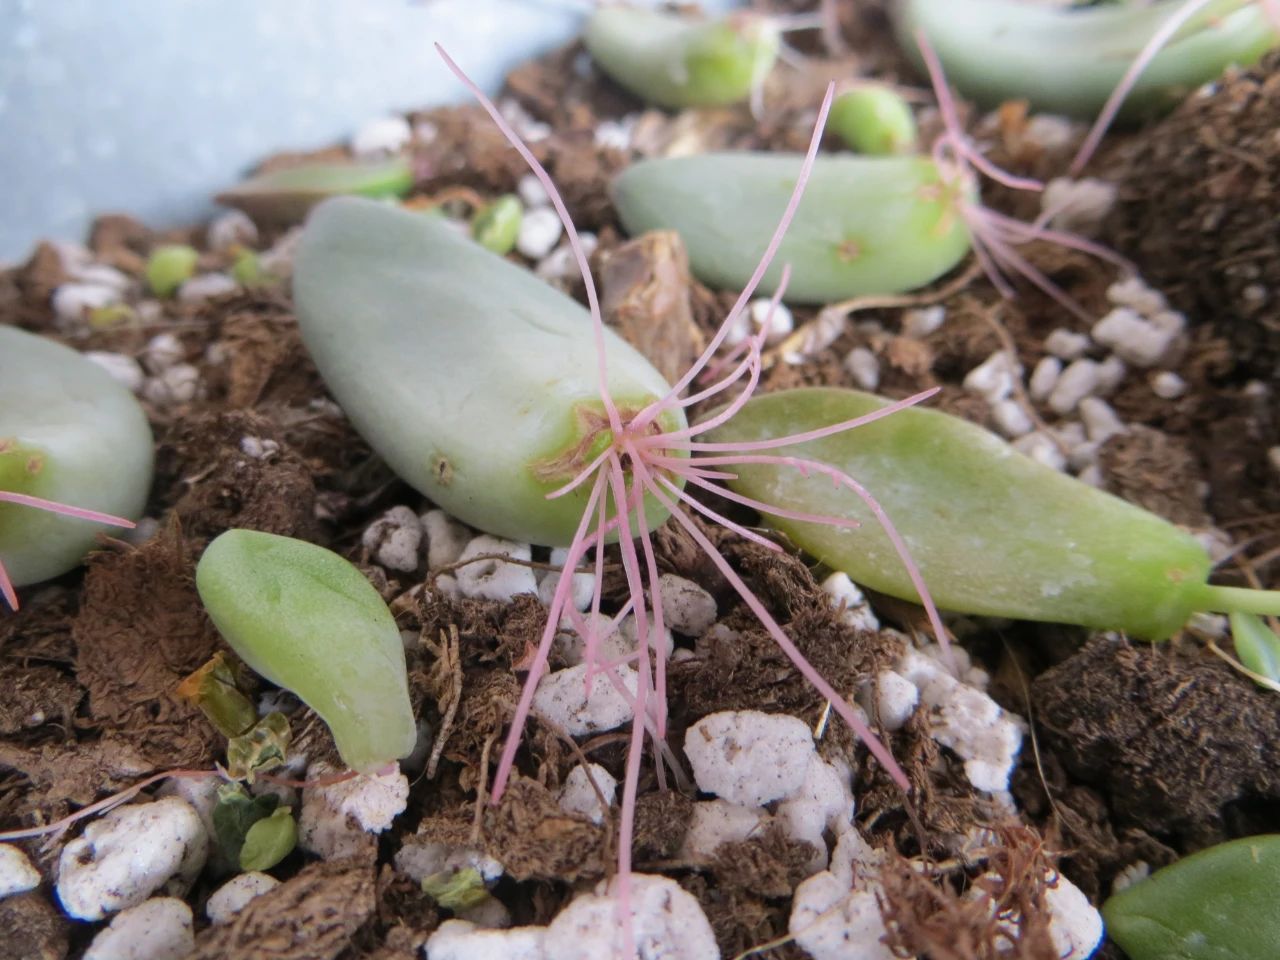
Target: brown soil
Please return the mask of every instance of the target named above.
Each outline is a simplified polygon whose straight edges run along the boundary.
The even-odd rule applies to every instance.
[[[622,779],[626,737],[614,732],[578,744],[534,721],[527,730],[512,785],[497,808],[481,803],[547,611],[530,596],[511,603],[451,599],[434,586],[439,571],[384,571],[360,547],[360,531],[391,504],[425,505],[374,456],[331,402],[300,341],[284,286],[245,292],[196,307],[166,304],[160,319],[108,329],[58,330],[48,296],[65,278],[55,249],[39,245],[28,264],[0,275],[0,320],[89,348],[137,354],[156,332],[174,332],[205,391],[181,406],[146,405],[157,435],[157,475],[148,512],[161,526],[145,543],[107,542],[83,570],[23,593],[20,612],[0,614],[0,825],[12,829],[46,823],[160,770],[214,767],[226,740],[173,688],[224,645],[199,605],[192,570],[208,540],[232,526],[302,537],[338,551],[360,565],[419,644],[408,655],[413,704],[440,739],[438,764],[414,782],[408,812],[356,861],[312,862],[295,853],[272,872],[285,882],[221,928],[207,928],[200,907],[219,879],[207,876],[190,896],[197,916],[197,957],[407,958],[450,913],[393,870],[390,858],[405,837],[476,844],[504,863],[508,874],[494,891],[520,923],[547,922],[576,891],[613,871],[617,827],[562,812],[554,795],[584,755]],[[912,804],[840,724],[829,726],[821,749],[853,765],[860,828],[891,855],[884,903],[900,950],[940,960],[992,958],[996,936],[986,905],[964,895],[975,884],[1024,919],[1009,957],[1045,959],[1044,870],[1054,864],[1098,903],[1119,870],[1139,859],[1155,867],[1221,839],[1280,829],[1275,696],[1240,678],[1190,636],[1158,649],[1051,625],[976,623],[964,644],[993,677],[992,695],[1033,724],[1013,786],[1023,823],[969,787],[957,759],[935,744],[919,716],[887,739],[913,784]],[[1129,378],[1110,400],[1132,431],[1105,444],[1099,464],[1106,489],[1193,529],[1222,525],[1242,547],[1220,573],[1226,581],[1275,583],[1280,503],[1267,449],[1277,443],[1277,408],[1247,382],[1275,383],[1280,346],[1276,114],[1280,60],[1274,57],[1146,130],[1117,136],[1110,162],[1124,177],[1112,235],[1150,280],[1199,323],[1178,369],[1190,389],[1177,401],[1156,400],[1141,375]],[[597,124],[641,110],[637,101],[597,75],[575,71],[576,45],[515,70],[508,91],[554,133],[536,146],[581,228],[600,233],[595,265],[611,321],[669,374],[683,370],[735,297],[690,280],[681,245],[661,236],[623,242],[606,186],[628,155],[593,143]],[[960,388],[964,374],[1001,347],[1013,347],[1028,372],[1044,355],[1045,334],[1081,323],[1033,289],[1006,303],[977,275],[950,294],[931,293],[948,311],[944,327],[918,340],[900,333],[897,309],[855,312],[834,342],[798,367],[775,360],[763,376],[765,390],[814,383],[854,386],[840,359],[857,345],[881,359],[881,393],[896,397],[938,385],[937,407],[990,426],[988,406]],[[710,865],[677,862],[694,794],[659,788],[651,758],[643,764],[633,854],[640,869],[668,872],[702,902],[726,957],[786,935],[791,896],[812,851],[774,830],[724,848]],[[654,537],[660,569],[700,582],[719,602],[720,626],[696,642],[679,637],[683,659],[671,665],[671,744],[698,718],[726,708],[787,712],[816,723],[825,707],[686,533],[670,524]],[[850,50],[834,63],[775,72],[759,123],[744,110],[641,114],[634,134],[641,153],[714,146],[799,149],[824,78],[855,63],[905,78],[875,13],[843,23]],[[838,689],[854,689],[890,662],[893,638],[844,626],[831,609],[805,557],[771,553],[730,533],[703,526],[804,653]],[[440,133],[418,156],[416,198],[426,203],[472,189],[485,199],[513,190],[525,167],[478,108],[467,106],[423,112]],[[48,886],[0,902],[0,925],[22,957],[77,956],[94,931],[61,917]],[[1101,316],[1111,272],[1084,257],[1036,246],[1031,258],[1085,308]],[[100,219],[91,242],[101,259],[137,276],[159,235],[124,216]],[[994,832],[985,866],[920,872],[909,863],[948,861],[959,837],[978,828]],[[305,708],[292,715],[295,748],[338,764],[324,726]],[[1043,175],[1046,156],[1017,141],[1018,113],[1008,112],[1001,161]],[[920,630],[919,609],[886,600],[876,608],[890,625]],[[60,844],[23,843],[49,879]],[[605,602],[627,594],[611,552]],[[794,959],[804,954],[786,942],[759,955]],[[754,524],[756,517],[720,500],[714,506]],[[1033,415],[1052,426],[1060,419],[1041,403]],[[265,456],[247,454],[243,438],[256,438]],[[814,319],[814,310],[795,309],[797,327]]]

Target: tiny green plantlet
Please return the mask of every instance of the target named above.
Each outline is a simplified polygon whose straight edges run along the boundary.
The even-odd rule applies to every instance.
[[[416,740],[416,726],[409,699],[403,643],[393,617],[373,586],[352,564],[331,551],[300,540],[240,528],[224,532],[209,545],[196,568],[196,586],[213,623],[237,654],[257,673],[300,697],[327,723],[344,763],[360,772],[373,772],[411,753]]]
[[[862,154],[879,156],[912,153],[918,147],[918,134],[912,108],[899,93],[889,86],[873,83],[860,83],[840,94],[832,105],[829,129],[843,140],[852,149]]]
[[[1198,542],[1163,519],[1025,457],[989,431],[940,412],[912,408],[847,435],[838,433],[759,457],[757,462],[737,468],[729,487],[757,502],[789,504],[810,513],[848,517],[866,523],[858,532],[772,515],[769,520],[809,553],[862,584],[899,598],[917,600],[916,586],[894,561],[901,547],[874,526],[875,513],[847,483],[832,484],[832,469],[878,491],[882,507],[900,520],[898,530],[938,605],[962,612],[1117,629],[1148,640],[1165,639],[1183,626],[1193,612],[1206,610],[1280,613],[1280,593],[1209,585],[1210,560]],[[886,408],[887,400],[851,390],[815,388],[779,392],[753,399],[711,436],[749,450],[752,444],[769,445],[798,429],[815,431]],[[778,453],[822,464],[807,478],[780,467]]]
[[[131,393],[99,367],[70,348],[13,327],[0,326],[0,594],[12,609],[19,607],[15,587],[42,582],[76,567],[95,543],[98,534],[109,527],[132,527],[144,509],[152,478],[153,440],[146,416]]]
[[[773,66],[779,50],[779,31],[767,18],[743,12],[721,19],[701,21],[672,13],[626,6],[598,6],[588,21],[583,36],[585,46],[601,69],[619,84],[648,103],[672,109],[721,106],[742,102],[760,85]]]
[[[1276,892],[1280,887],[1280,834],[1246,837],[1207,848],[1162,869],[1109,898],[1101,907],[1108,934],[1132,960],[1275,960],[1280,942],[1280,911],[1276,904]]]
[[[1231,632],[1238,661],[1252,679],[1261,686],[1273,690],[1280,691],[1280,639],[1261,617],[1250,613],[1233,612],[1230,617]]]
[[[384,161],[311,163],[277,170],[255,176],[219,194],[216,202],[243,210],[258,222],[288,224],[301,222],[312,207],[331,196],[356,195],[377,198],[395,198],[405,196],[413,186],[414,174],[410,157],[398,156]]]
[[[165,298],[173,296],[184,282],[192,277],[195,271],[198,259],[198,253],[194,248],[183,244],[167,244],[156,247],[150,254],[145,267],[145,275],[149,289],[158,297]]]
[[[498,198],[477,214],[472,224],[472,235],[482,247],[500,256],[509,253],[515,247],[523,217],[523,208],[518,197],[508,194]]]
[[[1173,13],[1175,2],[1133,3],[1073,8],[1008,0],[896,0],[893,8],[896,31],[905,53],[917,58],[916,32],[923,31],[962,94],[990,106],[1009,99],[1027,99],[1038,110],[1089,118],[1097,114],[1149,40]],[[1276,29],[1263,5],[1244,0],[1210,0],[1197,3],[1194,13],[1147,66],[1129,93],[1122,116],[1136,118],[1170,107],[1200,84],[1218,77],[1229,64],[1249,65],[1277,41]]]

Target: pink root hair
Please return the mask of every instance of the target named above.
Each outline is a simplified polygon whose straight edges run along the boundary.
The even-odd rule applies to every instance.
[[[0,502],[6,502],[79,519],[126,528],[135,528],[134,522],[121,517],[64,504],[54,501],[15,492],[0,490]],[[19,603],[15,588],[2,561],[0,561],[0,594],[12,611],[19,610]]]
[[[1080,174],[1094,155],[1101,142],[1138,80],[1159,53],[1194,16],[1217,0],[1189,0],[1162,23],[1132,61],[1115,88],[1108,98],[1069,167],[1069,174],[1074,177]],[[1280,0],[1260,0],[1264,12],[1276,30],[1280,33]]]
[[[637,790],[646,731],[655,747],[657,771],[661,782],[664,758],[679,770],[665,741],[667,716],[663,608],[657,561],[649,529],[646,501],[649,497],[689,533],[800,672],[864,742],[905,793],[911,784],[887,748],[876,738],[858,710],[813,667],[759,599],[686,512],[692,511],[772,550],[779,546],[705,506],[682,488],[686,484],[713,491],[737,503],[801,521],[849,527],[852,521],[766,504],[722,488],[713,481],[734,479],[737,474],[720,468],[743,464],[784,465],[825,477],[855,493],[866,504],[892,541],[927,612],[939,643],[946,649],[949,640],[918,568],[884,510],[859,483],[830,466],[788,453],[783,448],[854,428],[923,401],[936,391],[923,392],[863,417],[799,434],[756,443],[728,444],[695,439],[728,421],[747,401],[759,383],[763,331],[747,339],[742,360],[718,382],[686,398],[681,395],[708,366],[745,309],[774,258],[799,203],[814,164],[835,87],[829,86],[791,197],[754,273],[701,355],[676,384],[625,422],[608,392],[604,354],[604,323],[591,274],[577,234],[554,183],[498,110],[437,44],[436,48],[451,71],[469,89],[544,186],[564,226],[584,280],[597,350],[600,395],[610,415],[611,438],[607,448],[568,482],[548,496],[556,498],[582,486],[590,491],[549,607],[547,624],[534,653],[493,780],[490,801],[498,803],[513,771],[522,731],[557,635],[566,616],[583,639],[589,684],[598,674],[622,693],[634,710],[620,813],[619,848],[615,885],[622,956],[635,956],[631,909],[631,850]],[[601,630],[600,595],[603,547],[610,537],[616,538],[631,599],[625,607],[635,617],[637,648],[631,655],[613,661],[604,654],[603,641],[620,623],[622,612]],[[661,430],[662,415],[718,396],[737,386],[742,388],[729,404],[705,422],[674,430]],[[572,575],[593,550],[595,579],[590,618],[582,617],[570,602]],[[623,664],[635,667],[636,690],[631,696],[618,671]],[[783,285],[774,293],[771,309],[781,301],[790,268],[783,268]]]

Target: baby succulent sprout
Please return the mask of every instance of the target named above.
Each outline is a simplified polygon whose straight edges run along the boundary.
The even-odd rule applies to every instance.
[[[77,566],[107,527],[132,527],[144,509],[151,482],[154,441],[145,415],[130,391],[101,368],[70,348],[13,327],[0,326],[0,595],[13,610],[19,607],[15,587],[37,583],[60,575]]]
[[[1280,639],[1261,617],[1251,613],[1233,612],[1230,617],[1231,632],[1238,662],[1256,683],[1269,689],[1280,691]]]
[[[721,106],[743,102],[760,86],[775,62],[779,48],[779,31],[768,18],[745,12],[714,20],[698,20],[674,13],[628,6],[601,6],[590,16],[583,35],[584,44],[602,71],[645,102],[672,109]]]
[[[1101,907],[1109,935],[1132,960],[1274,960],[1280,940],[1280,912],[1276,905],[1276,891],[1280,886],[1280,834],[1246,837],[1217,845],[1175,862],[1112,896]]]
[[[415,746],[416,726],[409,699],[403,643],[393,617],[373,586],[352,564],[329,550],[301,540],[238,528],[224,532],[209,545],[196,568],[196,586],[210,618],[234,651],[259,675],[296,694],[327,723],[343,761],[358,772],[373,772],[409,754]]]
[[[289,224],[301,222],[311,208],[326,198],[341,195],[357,195],[378,198],[398,198],[408,193],[415,181],[410,157],[400,156],[385,160],[346,163],[330,162],[315,162],[259,174],[219,194],[216,202],[242,210],[260,223]]]
[[[903,96],[890,86],[870,82],[857,84],[837,96],[832,106],[828,128],[856,152],[874,156],[913,153],[918,147],[918,133],[911,107]]]
[[[1148,640],[1163,640],[1184,626],[1194,611],[1280,613],[1280,593],[1209,585],[1210,560],[1198,541],[1157,516],[1030,459],[981,427],[936,411],[911,408],[847,434],[827,436],[780,451],[842,472],[879,491],[882,508],[898,518],[898,531],[938,605],[960,612],[1117,629]],[[764,458],[736,470],[730,488],[757,501],[788,504],[807,513],[846,517],[865,522],[858,532],[766,513],[768,520],[809,553],[863,585],[900,598],[916,601],[919,590],[895,561],[901,546],[872,524],[876,512],[848,489],[829,483],[821,473],[807,478]],[[711,436],[744,447],[769,444],[799,429],[814,431],[886,408],[889,401],[850,389],[814,388],[778,392],[753,399]]]
[[[1028,99],[1036,110],[1087,118],[1096,115],[1140,52],[1165,21],[1177,13],[1173,2],[1129,3],[1071,7],[1018,0],[894,0],[893,11],[896,34],[907,56],[918,57],[916,33],[922,31],[963,95],[990,106],[1009,99]],[[1170,107],[1198,85],[1216,78],[1230,64],[1249,65],[1277,41],[1276,28],[1263,5],[1247,0],[1195,0],[1196,9],[1136,80],[1121,116],[1135,119]]]
[[[507,254],[515,247],[523,217],[523,209],[519,197],[508,194],[498,198],[477,214],[472,224],[472,236],[484,248],[500,256]]]
[[[187,245],[177,244],[166,244],[155,248],[148,258],[145,268],[145,275],[148,287],[158,297],[165,298],[173,296],[184,282],[193,276],[198,258],[197,250]]]

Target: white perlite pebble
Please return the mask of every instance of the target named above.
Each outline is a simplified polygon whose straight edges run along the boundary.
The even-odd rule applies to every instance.
[[[854,812],[854,802],[851,790],[851,778],[847,767],[840,768],[815,756],[811,763],[799,790],[778,805],[775,818],[793,839],[811,844],[815,852],[807,866],[811,873],[824,869],[827,865],[828,855],[824,834],[828,831],[836,837],[851,829]]]
[[[486,884],[493,885],[505,873],[502,864],[475,848],[436,842],[417,842],[411,836],[394,856],[395,868],[420,885],[425,878],[442,873],[455,873],[471,869],[475,870]]]
[[[901,729],[914,711],[919,701],[919,692],[915,685],[894,671],[884,670],[877,674],[874,684],[868,684],[864,696],[860,698],[865,711],[871,705],[871,698],[874,694],[875,715],[886,730],[892,732]]]
[[[1095,178],[1085,178],[1078,180],[1060,177],[1048,181],[1041,195],[1041,208],[1043,212],[1052,212],[1049,223],[1058,229],[1075,232],[1088,236],[1095,236],[1115,202],[1117,191],[1114,184]]]
[[[205,914],[214,926],[228,922],[255,898],[280,885],[280,881],[265,873],[254,871],[240,874],[224,884],[209,897],[205,907]]]
[[[366,528],[362,536],[362,545],[372,556],[376,562],[389,569],[405,572],[413,572],[419,563],[419,550],[423,534],[421,525],[415,512],[407,506],[400,505],[391,508]]]
[[[193,277],[182,284],[177,293],[178,302],[189,304],[200,303],[219,297],[226,296],[239,290],[239,283],[232,277],[223,273],[207,273]]]
[[[1126,866],[1120,870],[1113,880],[1111,891],[1113,895],[1121,892],[1150,876],[1151,871],[1150,864],[1140,860]]]
[[[324,786],[309,786],[304,789],[303,800],[304,812],[308,803],[326,805],[342,816],[350,816],[365,832],[380,833],[389,828],[396,817],[406,809],[409,790],[408,778],[398,770],[381,774],[362,774]],[[315,762],[307,769],[307,778],[312,781],[338,772],[324,762]]]
[[[206,232],[206,244],[212,252],[225,253],[237,246],[253,247],[257,244],[259,237],[258,230],[252,219],[241,210],[232,210],[219,215],[210,222]]]
[[[1009,778],[1021,746],[1022,730],[1017,720],[1002,710],[997,703],[984,693],[955,679],[935,660],[915,650],[907,649],[895,670],[918,687],[921,702],[927,709],[931,737],[963,758],[965,772],[972,785],[979,790],[994,793],[1007,791]]]
[[[993,404],[1007,397],[1012,391],[1015,379],[1020,371],[1019,366],[1007,351],[1000,350],[991,354],[983,363],[969,371],[963,382],[964,389],[981,396],[989,402]]]
[[[170,897],[154,898],[123,911],[113,918],[109,926],[97,934],[84,955],[84,960],[183,960],[194,948],[193,919],[190,907],[181,900]]]
[[[1048,353],[1061,359],[1069,361],[1080,358],[1088,349],[1091,344],[1089,336],[1085,334],[1071,331],[1064,328],[1058,328],[1053,331],[1045,338],[1044,346]]]
[[[1034,424],[1031,418],[1018,401],[1010,398],[998,402],[991,407],[991,413],[992,419],[1000,433],[1007,438],[1016,438],[1030,432],[1034,429]]]
[[[756,834],[772,817],[761,807],[749,807],[718,799],[694,802],[692,815],[679,854],[680,859],[698,861],[711,859],[718,847],[725,843],[742,841]]]
[[[1167,304],[1163,295],[1146,284],[1139,276],[1133,275],[1110,285],[1106,292],[1108,298],[1114,305],[1133,308],[1140,314],[1149,316],[1165,309]]]
[[[846,356],[842,365],[861,389],[868,391],[875,391],[879,385],[880,375],[880,367],[878,358],[872,351],[864,347],[854,347]]]
[[[1127,374],[1127,369],[1124,363],[1118,356],[1108,355],[1103,361],[1098,364],[1096,372],[1097,384],[1094,395],[1106,396],[1112,393],[1123,381]]]
[[[51,299],[51,304],[57,318],[64,326],[77,324],[83,321],[89,312],[120,303],[122,299],[121,291],[113,286],[84,283],[64,283],[55,289]]]
[[[886,932],[874,886],[853,890],[830,872],[822,871],[808,878],[796,888],[788,928],[796,943],[815,960],[894,960],[895,955],[881,941]]]
[[[758,806],[793,795],[802,787],[810,762],[816,755],[811,733],[804,722],[793,716],[749,711],[724,711],[703,718],[689,728],[685,737],[685,751],[699,789],[734,803],[750,806]]]
[[[580,274],[578,263],[570,245],[566,242],[557,247],[553,252],[538,263],[534,271],[537,276],[548,281],[572,282],[578,278]],[[588,232],[580,232],[579,239],[584,256],[590,258],[599,243],[595,234]]]
[[[12,844],[0,844],[0,899],[38,887],[41,881],[41,876],[22,849]]]
[[[186,349],[177,336],[171,333],[161,333],[151,338],[145,346],[142,355],[143,361],[149,373],[158,374],[186,359]]]
[[[254,460],[267,460],[279,453],[280,447],[277,441],[267,438],[246,435],[240,438],[238,445],[242,453]]]
[[[593,141],[597,146],[606,147],[622,151],[629,150],[632,142],[632,132],[635,122],[634,117],[627,117],[620,121],[608,120],[598,121],[594,133]]]
[[[572,574],[570,586],[570,601],[575,609],[583,612],[591,603],[595,586],[594,572],[589,571]],[[563,577],[562,571],[546,571],[538,581],[537,593],[539,598],[544,605],[550,606]],[[568,558],[568,549],[561,547],[551,549],[549,560],[550,565],[563,567]],[[579,564],[579,570],[583,570],[585,565]]]
[[[181,363],[169,367],[145,382],[142,393],[143,397],[158,406],[171,406],[189,402],[196,397],[200,383],[198,369],[191,364]]]
[[[1057,874],[1055,879],[1045,892],[1046,905],[1050,914],[1049,932],[1057,955],[1062,960],[1088,960],[1101,942],[1104,931],[1103,919],[1099,911],[1094,908],[1082,891],[1061,874]]]
[[[766,343],[775,344],[794,330],[794,320],[791,312],[781,301],[771,309],[771,301],[767,298],[759,298],[751,302],[749,312],[754,328],[765,330]]]
[[[524,206],[528,209],[550,206],[550,197],[540,180],[533,173],[527,173],[520,178],[517,184],[516,192]]]
[[[635,671],[625,664],[612,671],[627,692],[625,697],[609,676],[598,670],[593,674],[589,696],[586,687],[587,664],[579,665],[547,674],[540,680],[533,699],[533,706],[543,717],[561,727],[572,736],[576,737],[616,728],[633,717],[631,703],[636,693],[638,679]]]
[[[946,313],[945,307],[938,305],[928,307],[909,309],[903,313],[901,323],[901,331],[904,336],[916,339],[922,339],[937,331],[945,321]]]
[[[1054,412],[1064,416],[1073,412],[1083,397],[1093,394],[1098,385],[1098,363],[1088,359],[1078,359],[1064,369],[1047,397],[1047,403]]]
[[[548,956],[544,949],[545,928],[536,926],[518,927],[504,930],[482,929],[467,920],[452,919],[444,922],[431,934],[423,948],[426,960],[545,960]]]
[[[460,566],[454,573],[459,587],[465,597],[508,602],[517,595],[524,593],[537,594],[538,587],[534,571],[527,566],[505,562],[499,559],[488,559]],[[514,559],[527,561],[531,559],[530,545],[517,543],[487,535],[482,535],[470,540],[458,560],[464,560],[486,554],[501,554]]]
[[[86,263],[67,270],[70,276],[74,280],[85,283],[101,286],[111,287],[122,292],[127,291],[133,282],[129,276],[120,270],[105,264],[93,263]]]
[[[368,158],[397,152],[410,142],[413,132],[409,122],[402,116],[389,116],[366,121],[357,131],[351,140],[351,150],[357,157]]]
[[[449,516],[446,512],[440,509],[433,509],[421,515],[419,519],[427,540],[427,558],[428,568],[433,570],[455,563],[461,556],[472,536],[471,532],[465,525]]]
[[[1179,398],[1186,393],[1187,385],[1184,379],[1176,373],[1169,371],[1158,371],[1151,376],[1150,383],[1153,393],[1162,399],[1171,400]]]
[[[584,815],[597,824],[603,823],[607,807],[614,803],[617,781],[606,769],[593,763],[585,767],[581,763],[572,769],[560,791],[559,800],[561,808],[568,812]],[[600,799],[592,785],[592,779],[605,800],[605,807],[601,806]],[[590,771],[590,779],[588,775],[588,766]]]
[[[841,621],[854,629],[876,631],[881,627],[878,620],[858,586],[844,572],[836,572],[825,578],[820,586],[830,599],[832,607],[840,611]]]
[[[136,394],[142,389],[145,377],[141,365],[133,358],[124,354],[104,351],[88,351],[83,354],[85,358],[101,367],[115,380]]]
[[[697,900],[669,878],[636,873],[630,876],[633,936],[639,960],[719,960],[721,955],[711,927]],[[621,939],[617,915],[616,886],[606,892],[602,883],[596,893],[582,895],[573,900],[548,926],[544,941],[544,955],[555,960],[599,960],[620,955]]]
[[[1079,412],[1089,439],[1092,443],[1099,445],[1114,436],[1127,432],[1127,428],[1111,406],[1106,401],[1096,397],[1085,397],[1080,401]]]
[[[1055,470],[1062,471],[1067,467],[1067,459],[1063,452],[1050,436],[1042,431],[1035,431],[1012,440],[1012,446],[1021,453]]]
[[[516,249],[522,255],[532,260],[540,260],[550,254],[560,239],[563,227],[558,215],[553,208],[543,206],[526,211],[521,221],[516,242]]]
[[[714,597],[700,586],[684,578],[671,574],[663,574],[658,577],[664,625],[685,636],[700,637],[715,623],[718,612]]]
[[[1160,364],[1171,352],[1180,333],[1175,324],[1157,325],[1145,319],[1129,307],[1117,307],[1096,323],[1091,331],[1093,339],[1099,343],[1112,349],[1119,358],[1138,367],[1151,367]]]
[[[208,852],[208,833],[194,807],[178,797],[166,797],[153,802],[120,807],[89,823],[82,836],[66,844],[60,856],[56,888],[59,901],[68,915],[80,920],[101,920],[106,914],[139,904],[172,880],[182,893],[204,865]]]
[[[1028,393],[1034,400],[1043,401],[1052,393],[1062,372],[1063,366],[1061,361],[1055,356],[1046,356],[1037,363],[1028,382]]]

